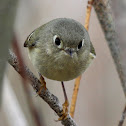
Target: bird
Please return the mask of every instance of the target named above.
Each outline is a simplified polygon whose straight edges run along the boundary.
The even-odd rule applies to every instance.
[[[91,63],[92,61],[96,56],[95,50],[90,40],[89,34],[82,24],[77,21],[73,19],[67,18],[58,18],[52,20],[37,28],[28,36],[23,46],[28,48],[28,54],[31,61],[33,65],[39,73],[41,82],[43,81],[45,82],[43,76],[49,79],[59,81],[61,82],[65,98],[65,101],[63,105],[63,115],[57,120],[60,120],[65,119],[68,113],[68,108],[69,104],[64,85],[64,81],[67,81],[72,80],[76,78],[85,72],[85,71]],[[44,87],[46,90],[46,82],[45,84],[42,88]]]

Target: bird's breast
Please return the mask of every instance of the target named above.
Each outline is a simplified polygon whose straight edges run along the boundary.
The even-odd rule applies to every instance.
[[[85,68],[81,66],[86,66],[84,65],[82,65],[85,64],[83,61],[83,64],[78,59],[75,59],[71,57],[64,57],[60,58],[56,57],[57,58],[52,58],[50,57],[45,63],[38,65],[41,66],[37,69],[41,71],[39,72],[46,77],[53,80],[62,81],[68,81],[73,79],[77,77],[83,72]]]
[[[83,73],[87,67],[87,59],[80,58],[80,60],[76,55],[75,57],[71,57],[67,55],[62,54],[60,55],[61,54],[55,55],[45,55],[45,53],[40,51],[40,52],[37,50],[35,48],[34,53],[29,51],[29,54],[31,58],[30,58],[33,64],[41,74],[47,78],[54,80],[61,81],[68,81],[73,79],[77,77]],[[35,52],[37,51],[37,53]]]

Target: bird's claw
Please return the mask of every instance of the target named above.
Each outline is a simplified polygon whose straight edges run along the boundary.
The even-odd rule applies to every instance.
[[[43,89],[46,90],[47,88],[46,87],[46,83],[44,79],[41,74],[40,75],[39,73],[40,77],[41,86],[38,92],[37,93],[39,96],[40,94]]]
[[[48,89],[46,88],[46,84],[42,84],[38,92],[36,93],[39,95],[40,95],[42,90],[44,89],[44,90]]]
[[[68,113],[68,109],[69,103],[67,99],[62,106],[63,106],[62,116],[60,117],[59,118],[57,121],[65,120],[67,117]]]

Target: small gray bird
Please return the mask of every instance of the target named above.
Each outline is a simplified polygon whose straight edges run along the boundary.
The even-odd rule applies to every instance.
[[[60,81],[66,81],[71,80],[77,77],[83,73],[94,58],[96,54],[89,37],[88,33],[84,27],[83,25],[82,25],[78,22],[72,19],[64,18],[58,18],[60,19],[55,19],[43,25],[32,32],[28,37],[24,44],[25,47],[28,47],[29,51],[29,56],[33,65],[37,68],[38,72],[42,74],[44,76],[50,79]]]
[[[31,60],[31,61],[36,68],[39,73],[44,76],[50,79],[60,81],[61,81],[63,85],[63,81],[68,81],[73,79],[77,77],[83,73],[95,57],[96,56],[94,48],[90,40],[88,33],[84,27],[83,25],[82,25],[78,22],[72,19],[64,18],[59,18],[51,21],[41,26],[32,32],[27,38],[24,44],[24,47],[28,47],[29,51],[29,56]]]

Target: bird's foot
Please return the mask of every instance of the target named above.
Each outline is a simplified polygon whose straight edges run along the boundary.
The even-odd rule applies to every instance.
[[[43,89],[46,90],[47,88],[46,89],[46,84],[45,80],[41,74],[40,77],[41,86],[38,92],[37,93],[39,96],[40,94]]]
[[[67,117],[68,113],[68,109],[69,103],[67,99],[62,106],[63,106],[62,116],[58,119],[58,121],[65,120]]]

